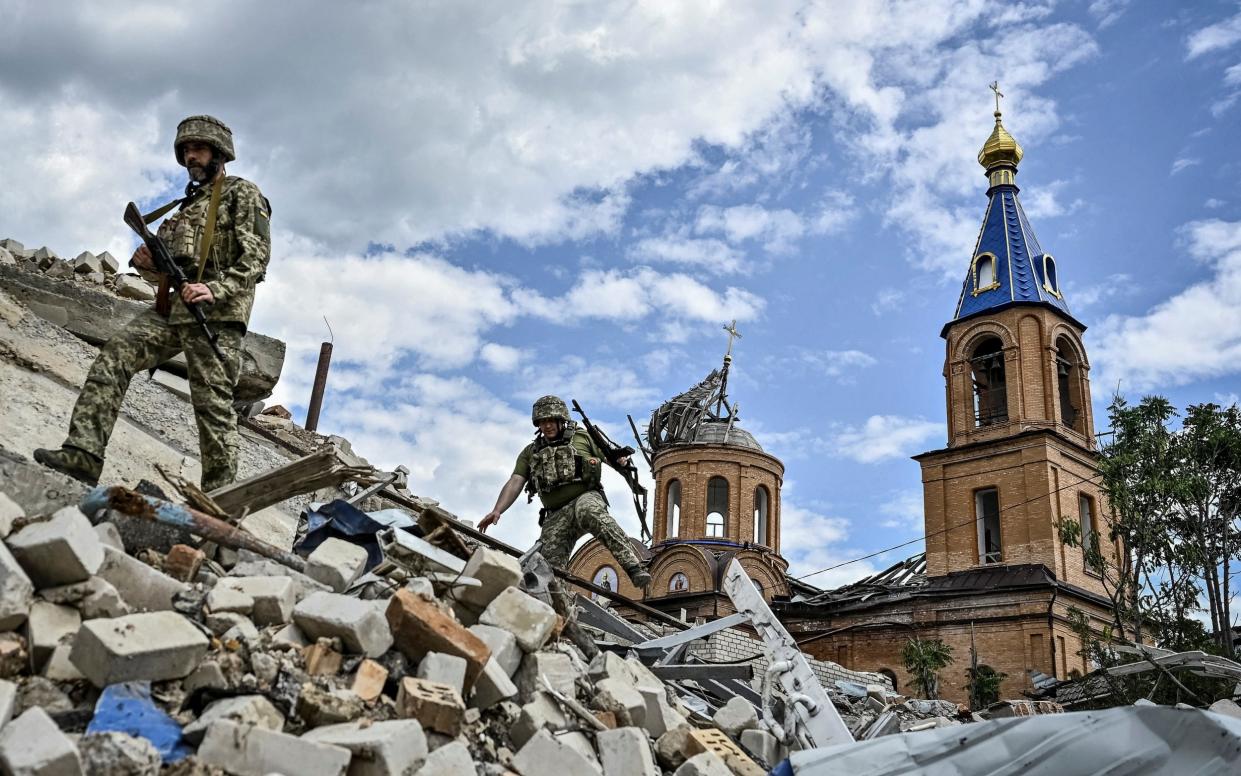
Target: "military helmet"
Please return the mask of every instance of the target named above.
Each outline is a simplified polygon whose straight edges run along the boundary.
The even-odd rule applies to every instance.
[[[174,144],[174,149],[178,163],[185,166],[182,150],[183,145],[190,142],[200,142],[212,146],[228,162],[236,160],[231,129],[220,120],[208,115],[195,115],[187,118],[179,123]]]
[[[554,418],[566,422],[571,420],[567,404],[557,396],[547,395],[535,400],[532,410],[532,422],[536,427],[540,420]]]

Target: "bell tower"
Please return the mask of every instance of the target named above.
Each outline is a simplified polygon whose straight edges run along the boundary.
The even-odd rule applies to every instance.
[[[946,342],[945,377],[948,439],[946,448],[915,456],[922,466],[927,539],[927,575],[934,576],[991,564],[1043,564],[1059,578],[1102,593],[1101,580],[1084,562],[1081,550],[1061,545],[1055,523],[1066,516],[1081,521],[1084,536],[1107,537],[1105,504],[1100,490],[1083,324],[1074,318],[1065,299],[1057,259],[1041,246],[1021,206],[1015,179],[1024,150],[1003,125],[997,84],[991,84],[996,94],[995,125],[977,157],[988,179],[987,208],[954,314],[940,333]]]

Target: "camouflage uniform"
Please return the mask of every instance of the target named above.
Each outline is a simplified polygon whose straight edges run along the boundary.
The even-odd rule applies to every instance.
[[[568,419],[567,407],[556,397],[545,397],[535,403],[533,421],[552,416],[567,423],[559,439],[549,441],[540,436],[520,453],[513,472],[527,480],[527,490],[538,495],[544,507],[541,513],[541,553],[552,566],[566,567],[574,545],[584,534],[591,534],[601,542],[630,576],[642,569],[642,564],[624,532],[609,513],[601,482],[603,455],[587,432]]]
[[[203,489],[209,491],[231,483],[236,475],[239,438],[232,394],[240,373],[241,345],[253,304],[256,284],[263,279],[270,256],[270,205],[254,183],[229,175],[221,185],[214,233],[204,266],[196,267],[206,224],[212,185],[204,184],[181,201],[179,211],[164,220],[157,233],[192,282],[203,282],[216,298],[212,305],[200,305],[218,338],[217,346],[226,358],[222,364],[186,308],[179,300],[173,300],[170,314],[166,319],[153,308],[138,315],[104,345],[90,370],[74,408],[66,441],[58,455],[72,465],[92,462],[96,478],[125,393],[133,376],[167,361],[181,351],[185,353],[193,407],[199,434]],[[188,141],[208,142],[225,161],[233,161],[231,133],[217,120],[199,116],[182,121],[175,146],[178,160],[183,162],[181,146]],[[161,276],[143,270],[142,275],[157,282]],[[47,451],[36,451],[36,457],[46,463]]]

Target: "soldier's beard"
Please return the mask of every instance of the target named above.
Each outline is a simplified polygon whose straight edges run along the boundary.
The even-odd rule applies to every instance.
[[[204,166],[188,166],[187,171],[190,179],[188,187],[195,188],[214,179],[219,170],[219,161],[214,158]]]

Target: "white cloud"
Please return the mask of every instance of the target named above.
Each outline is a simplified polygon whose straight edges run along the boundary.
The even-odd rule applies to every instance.
[[[1241,12],[1230,18],[1195,31],[1186,40],[1187,53],[1186,58],[1192,59],[1207,53],[1227,48],[1241,41]]]
[[[680,233],[640,239],[629,248],[628,253],[633,260],[653,263],[662,262],[685,265],[699,268],[712,274],[727,274],[739,272],[744,268],[744,253],[719,240],[688,237]]]
[[[879,512],[886,517],[880,524],[884,528],[895,529],[919,535],[925,531],[923,494],[915,489],[894,494],[889,500],[879,506]]]
[[[873,415],[860,427],[848,427],[836,434],[834,438],[835,447],[839,454],[861,463],[875,463],[894,458],[907,457],[930,440],[945,435],[944,424],[921,419],[889,415]]]
[[[863,369],[873,366],[879,362],[875,358],[864,352],[856,350],[815,350],[801,349],[793,357],[794,361],[824,376],[847,382]]]
[[[650,410],[659,399],[659,392],[653,385],[646,383],[633,369],[603,361],[589,361],[579,356],[568,356],[558,361],[528,365],[521,373],[521,386],[516,395],[531,399],[548,394],[559,395],[567,401],[578,400],[593,418],[599,407],[614,408],[641,417]]]
[[[505,373],[514,371],[529,354],[521,349],[494,343],[485,343],[479,351],[480,357],[492,370]]]
[[[1144,390],[1188,383],[1198,379],[1237,373],[1241,368],[1241,223],[1214,219],[1189,223],[1182,230],[1185,247],[1191,257],[1210,266],[1214,274],[1208,279],[1191,285],[1139,316],[1111,315],[1097,326],[1092,351],[1095,363],[1101,367],[1103,384],[1112,385],[1121,379],[1127,389]]]
[[[1173,161],[1171,166],[1170,175],[1175,175],[1186,169],[1200,164],[1201,160],[1197,158],[1179,157]]]
[[[882,288],[876,294],[875,299],[872,303],[871,308],[874,315],[880,316],[887,312],[894,310],[899,309],[906,297],[906,293],[900,289],[892,288]]]
[[[865,552],[841,545],[849,538],[850,521],[845,518],[826,515],[801,507],[784,496],[781,503],[781,552],[790,564],[788,573],[795,578],[845,562]],[[868,561],[860,561],[810,577],[806,582],[825,589],[835,588],[875,573],[877,569]]]
[[[1241,86],[1241,63],[1233,65],[1226,69],[1224,80],[1225,84],[1233,86]]]
[[[724,208],[713,206],[705,206],[699,210],[694,228],[695,232],[701,234],[723,234],[728,241],[735,244],[750,241],[760,242],[766,251],[773,253],[788,253],[793,244],[805,234],[806,228],[801,216],[788,209],[768,209],[758,205],[748,204]]]
[[[1208,209],[1219,209],[1227,204],[1227,201],[1212,197],[1207,199],[1204,203],[1204,207]]]
[[[1110,26],[1118,20],[1128,8],[1130,0],[1093,0],[1088,7],[1089,12],[1097,19],[1099,28],[1104,29]]]
[[[1136,291],[1138,287],[1131,276],[1125,273],[1114,273],[1101,283],[1094,285],[1080,287],[1071,283],[1066,285],[1066,298],[1073,310],[1079,311],[1090,308],[1105,300],[1129,295]]]
[[[1060,196],[1061,191],[1067,186],[1067,181],[1057,180],[1042,185],[1038,188],[1023,198],[1023,207],[1028,217],[1032,219],[1039,219],[1064,216],[1073,213],[1085,204],[1084,200],[1078,198],[1067,204],[1062,202]]]

